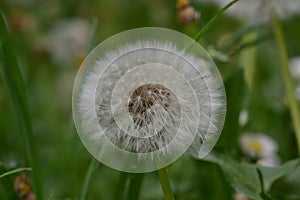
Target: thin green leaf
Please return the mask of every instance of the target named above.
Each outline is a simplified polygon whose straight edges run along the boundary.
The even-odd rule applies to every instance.
[[[4,173],[0,175],[0,179],[1,178],[17,173],[23,171],[32,171],[32,169],[27,167],[23,167],[25,168],[18,168]]]
[[[80,198],[78,199],[85,200],[87,195],[90,184],[92,177],[92,175],[96,170],[99,165],[99,161],[94,158],[92,158],[89,165],[87,172],[85,176],[84,183],[82,189],[80,193]],[[95,44],[95,39],[98,28],[98,20],[95,20],[93,21],[92,32],[89,47],[89,51],[91,51]]]
[[[117,187],[115,191],[114,197],[113,199],[115,200],[124,199],[125,194],[124,194],[125,192],[126,184],[129,178],[129,174],[125,172],[120,172],[119,182],[118,183]]]
[[[128,199],[131,200],[138,200],[139,198],[140,193],[140,189],[142,185],[143,178],[143,174],[132,174],[131,178],[130,179],[129,191],[128,195]]]
[[[33,134],[28,102],[26,92],[25,84],[22,77],[17,60],[14,53],[13,46],[11,39],[8,33],[2,13],[1,12],[0,23],[0,36],[1,46],[0,50],[1,58],[2,63],[1,63],[7,84],[10,92],[17,112],[17,116],[21,127],[21,136],[24,142],[26,151],[26,155],[29,163],[33,170],[33,183],[37,198],[43,200],[43,191],[39,165],[38,165],[36,152],[35,139]]]
[[[85,176],[84,183],[80,194],[80,198],[78,199],[82,200],[85,200],[87,196],[88,191],[92,177],[92,174],[95,172],[99,165],[99,161],[94,158],[93,157],[89,165],[87,172]]]
[[[292,119],[292,123],[294,128],[296,138],[298,147],[298,152],[300,155],[300,111],[298,103],[296,98],[295,91],[295,87],[290,73],[289,66],[288,56],[286,44],[284,40],[284,38],[282,26],[277,16],[273,16],[272,20],[273,24],[273,28],[275,40],[278,48],[279,57],[281,64],[281,68],[284,82],[287,94],[290,114]]]
[[[255,79],[256,62],[257,46],[252,46],[251,48],[247,48],[247,49],[240,53],[239,58],[240,65],[242,66],[244,70],[244,74],[245,80],[250,91],[253,87],[253,86]],[[245,35],[242,41],[243,44],[251,42],[249,41],[254,41],[257,36],[258,33],[253,31]]]
[[[198,33],[195,38],[195,41],[197,41],[202,38],[202,37],[209,29],[213,27],[213,26],[216,22],[226,10],[234,4],[240,0],[234,0],[232,1],[219,10],[209,21]]]

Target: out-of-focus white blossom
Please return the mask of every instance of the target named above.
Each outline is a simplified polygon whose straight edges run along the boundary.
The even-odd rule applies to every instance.
[[[291,75],[294,80],[295,86],[295,93],[296,97],[300,102],[300,56],[296,56],[298,57],[294,57],[289,60],[289,67]]]
[[[292,76],[295,80],[299,80],[300,82],[300,56],[298,57],[294,57],[289,60],[289,66],[290,72]]]
[[[239,125],[241,126],[245,126],[247,124],[249,116],[249,114],[248,110],[245,109],[241,110],[241,111],[239,115]]]
[[[280,163],[280,158],[275,154],[271,154],[267,156],[261,158],[256,161],[257,164],[265,167],[275,167],[279,165]]]
[[[299,84],[296,88],[296,97],[300,102],[300,86]]]
[[[239,142],[241,149],[244,154],[252,159],[259,159],[267,157],[271,155],[271,156],[275,155],[278,149],[278,147],[277,142],[268,136],[260,133],[256,134],[248,133],[246,133],[240,136]]]
[[[82,19],[63,19],[65,20],[58,21],[52,28],[46,38],[44,38],[44,42],[52,58],[56,62],[64,63],[75,62],[76,58],[87,52],[90,38],[91,30],[90,24],[86,21]]]
[[[227,10],[226,9],[225,13],[233,17],[243,20],[247,20],[253,22],[260,22],[268,20],[273,14],[273,11],[277,15],[282,19],[286,19],[294,15],[300,14],[300,0],[240,0],[237,2]],[[222,7],[232,1],[230,0],[212,0],[215,2],[221,7]]]

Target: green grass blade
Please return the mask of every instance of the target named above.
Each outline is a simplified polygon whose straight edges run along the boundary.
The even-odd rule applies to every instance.
[[[33,133],[32,128],[31,120],[29,112],[29,106],[26,94],[25,84],[22,77],[17,60],[14,53],[13,48],[10,37],[8,33],[2,13],[1,12],[0,22],[1,56],[2,63],[1,63],[7,84],[15,106],[17,112],[17,116],[20,124],[21,130],[20,129],[22,139],[23,139],[25,146],[27,159],[29,164],[32,168],[33,174],[33,185],[36,193],[37,199],[43,199],[43,190],[41,178],[40,173],[40,169],[37,160],[35,141]]]
[[[25,168],[18,168],[4,173],[0,175],[0,179],[7,176],[17,173],[23,171],[32,171],[32,169],[27,167],[23,167]]]
[[[92,177],[92,175],[99,165],[99,161],[94,158],[92,158],[89,165],[87,172],[85,176],[84,183],[82,189],[80,193],[80,198],[78,199],[85,200],[87,195],[90,184]],[[95,19],[93,22],[92,31],[89,48],[89,51],[91,51],[95,44],[96,32],[97,34],[98,26],[98,20]]]
[[[232,1],[219,10],[208,22],[198,33],[195,38],[195,41],[197,41],[202,38],[202,37],[209,29],[213,27],[213,26],[225,11],[234,4],[240,0],[234,0]]]
[[[80,196],[79,200],[85,200],[87,196],[88,190],[91,182],[92,176],[92,175],[95,171],[99,165],[99,161],[93,158],[92,159],[89,165],[88,170],[85,177],[84,182]]]
[[[124,199],[125,194],[123,193],[125,193],[125,189],[127,182],[127,181],[129,178],[129,173],[124,172],[120,172],[119,182],[118,183],[117,187],[115,191],[114,197],[113,199],[115,200]]]
[[[139,198],[140,194],[140,190],[142,185],[143,177],[144,174],[138,173],[140,174],[132,174],[131,178],[130,179],[129,191],[128,196],[128,200],[137,200],[141,198]]]
[[[273,28],[275,40],[277,44],[278,48],[280,63],[281,61],[281,66],[283,77],[284,82],[287,94],[289,106],[289,108],[296,137],[298,147],[298,151],[300,155],[300,112],[298,103],[295,94],[295,88],[289,69],[289,63],[288,59],[287,48],[285,43],[281,24],[277,16],[273,16]]]

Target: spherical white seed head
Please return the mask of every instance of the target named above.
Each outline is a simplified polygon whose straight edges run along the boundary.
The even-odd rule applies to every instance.
[[[194,157],[204,157],[212,148],[217,141],[223,126],[226,108],[225,93],[223,84],[216,66],[202,47],[192,39],[178,32],[161,28],[140,28],[127,31],[114,36],[106,40],[99,45],[90,53],[78,72],[74,86],[73,97],[73,110],[75,124],[79,135],[83,143],[93,156],[103,163],[115,169],[128,172],[147,172],[157,170],[170,164],[188,150]]]

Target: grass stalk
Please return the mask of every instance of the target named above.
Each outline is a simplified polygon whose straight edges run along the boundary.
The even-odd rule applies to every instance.
[[[281,64],[281,68],[284,82],[287,94],[288,101],[290,113],[291,114],[292,122],[294,129],[298,147],[298,151],[300,155],[300,114],[299,107],[295,94],[295,88],[289,69],[289,65],[287,49],[284,39],[282,26],[277,16],[274,15],[272,19],[272,23],[274,34],[275,39],[278,49],[279,57]]]
[[[99,161],[94,158],[93,157],[89,165],[87,172],[85,176],[84,183],[81,191],[80,198],[78,199],[82,200],[85,200],[87,196],[88,190],[91,182],[92,176],[92,175],[99,165]]]
[[[1,56],[1,64],[8,87],[13,100],[14,105],[16,109],[17,113],[18,120],[21,128],[21,136],[24,142],[27,160],[29,164],[32,169],[33,181],[33,185],[35,193],[36,193],[37,199],[42,200],[43,198],[43,190],[41,177],[40,172],[40,168],[37,159],[37,151],[36,147],[35,138],[32,129],[32,124],[29,109],[29,105],[27,97],[25,84],[19,68],[18,62],[13,49],[12,39],[11,39],[7,29],[3,15],[1,12],[0,21],[0,36],[1,46],[0,50]]]
[[[129,189],[128,196],[128,200],[137,200],[139,199],[140,191],[142,185],[143,177],[144,174],[140,173],[136,174],[132,174],[131,178],[130,179]]]
[[[224,12],[234,4],[240,0],[234,0],[230,2],[218,11],[208,22],[198,33],[195,37],[195,41],[197,41],[202,38],[203,34],[204,36],[206,32],[214,26],[214,25],[221,16],[223,13]]]
[[[128,173],[122,172],[120,172],[120,175],[118,184],[115,192],[114,197],[113,199],[115,200],[124,199],[124,194],[127,181],[129,176]]]
[[[12,170],[11,170],[0,175],[0,179],[7,176],[17,173],[23,171],[32,171],[32,169],[27,167],[23,167],[25,168],[19,168]]]
[[[92,177],[92,175],[99,165],[99,161],[94,158],[91,158],[91,159],[87,172],[85,176],[84,182],[80,195],[80,200],[85,200],[87,195],[90,184]],[[93,20],[91,36],[90,40],[89,47],[88,51],[91,51],[94,47],[95,45],[96,35],[98,28],[98,23],[99,23],[97,19],[95,19]]]

